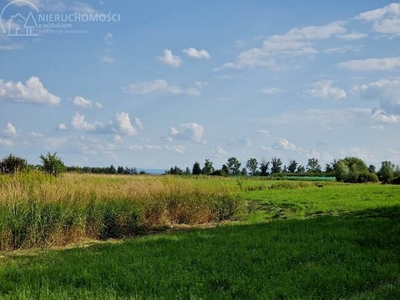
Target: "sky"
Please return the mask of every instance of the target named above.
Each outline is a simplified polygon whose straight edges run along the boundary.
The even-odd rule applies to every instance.
[[[277,156],[287,165],[292,158],[305,166],[309,158],[317,158],[322,165],[347,156],[355,156],[379,167],[381,162],[387,160],[400,165],[400,3],[380,0],[328,1],[313,0],[247,1],[218,0],[188,1],[177,0],[109,1],[0,0],[0,158],[12,153],[35,165],[39,163],[41,154],[56,152],[68,166],[122,166],[168,170],[171,166],[192,167],[194,162],[210,159],[218,169],[231,157],[237,157],[243,166],[250,157],[270,159]]]

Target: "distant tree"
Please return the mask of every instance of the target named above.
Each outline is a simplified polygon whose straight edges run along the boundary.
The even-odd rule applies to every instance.
[[[227,175],[229,175],[230,170],[229,169],[227,165],[225,164],[223,164],[222,167],[221,171],[225,173]]]
[[[305,173],[306,170],[304,166],[300,165],[298,165],[297,170],[296,172],[302,174],[300,173]]]
[[[288,173],[288,170],[286,165],[284,165],[282,173],[283,172],[284,173]]]
[[[236,157],[230,157],[227,162],[227,166],[229,169],[229,174],[232,175],[239,175],[240,173],[240,168],[241,164]]]
[[[60,157],[57,156],[57,152],[53,153],[52,155],[49,151],[46,156],[42,155],[40,155],[40,159],[42,160],[43,170],[49,174],[49,175],[58,176],[60,173],[64,171],[65,167]]]
[[[111,164],[107,171],[107,174],[117,174],[117,171],[115,167]]]
[[[122,166],[118,166],[117,170],[117,174],[124,174],[125,172],[124,168]]]
[[[141,170],[139,174],[142,175],[147,175],[147,173],[143,170]]]
[[[376,181],[376,175],[370,172],[368,167],[366,165],[363,160],[356,157],[346,157],[346,158],[338,160],[336,166],[335,174],[337,181],[341,181],[355,183],[360,183],[369,181],[374,182]]]
[[[192,169],[192,173],[193,175],[197,175],[201,174],[202,171],[199,163],[197,162],[195,162]]]
[[[379,179],[383,182],[381,183],[390,183],[393,181],[394,177],[394,172],[395,166],[389,161],[384,161],[381,163],[381,167],[379,171],[378,172]]]
[[[276,173],[281,173],[282,171],[282,163],[280,158],[273,158],[271,161],[272,166],[271,169],[271,173],[275,174]]]
[[[371,164],[372,165],[369,165],[368,169],[370,173],[376,173],[376,167],[375,166]]]
[[[208,159],[205,159],[205,161],[204,166],[202,170],[202,174],[207,175],[209,175],[215,171],[215,169],[214,169],[212,161]]]
[[[4,158],[0,163],[0,173],[11,174],[13,174],[19,171],[21,171],[27,168],[27,162],[26,160],[10,154],[10,155]]]
[[[318,159],[312,158],[310,159],[308,159],[307,170],[307,172],[314,173],[320,173],[322,172],[321,167],[318,162]]]
[[[189,167],[186,167],[185,171],[185,175],[191,175],[191,171]]]
[[[246,166],[246,167],[249,171],[252,176],[258,175],[257,174],[258,162],[256,158],[251,158],[247,161]]]
[[[266,176],[270,174],[268,172],[269,168],[269,164],[271,163],[264,158],[262,158],[260,164],[260,169],[261,173],[259,174],[262,176]]]
[[[132,171],[132,175],[137,175],[138,173],[137,169],[136,168],[135,166]]]
[[[247,174],[247,169],[246,168],[242,168],[241,175],[243,176],[247,176],[248,172]]]
[[[297,168],[298,164],[295,160],[290,160],[288,168],[287,168],[290,173],[295,173]]]

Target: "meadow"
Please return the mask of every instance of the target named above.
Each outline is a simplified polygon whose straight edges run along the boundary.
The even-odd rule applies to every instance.
[[[267,180],[263,178],[241,178],[155,176],[96,176],[65,174],[57,179],[38,174],[21,174],[16,177],[0,177],[1,218],[0,299],[269,299],[400,299],[400,186],[375,184],[346,184],[324,181],[321,188],[314,182],[303,181]]]

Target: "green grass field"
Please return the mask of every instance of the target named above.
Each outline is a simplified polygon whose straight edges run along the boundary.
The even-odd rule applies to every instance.
[[[220,192],[242,203],[229,220],[212,220],[212,227],[203,222],[181,225],[177,223],[164,223],[166,231],[134,238],[79,245],[75,247],[39,250],[33,249],[0,252],[0,299],[400,299],[400,187],[380,184],[349,185],[332,182],[323,182],[324,188],[318,188],[314,182],[290,181],[273,181],[261,179],[211,178],[201,177],[183,178],[169,177],[147,178],[121,177],[94,177],[84,184],[102,187],[104,193],[114,186],[140,186],[129,181],[139,180],[141,188],[158,186],[159,179],[168,186],[179,186],[181,195],[208,195]],[[70,183],[84,179],[60,178]],[[165,185],[158,191],[168,191]]]

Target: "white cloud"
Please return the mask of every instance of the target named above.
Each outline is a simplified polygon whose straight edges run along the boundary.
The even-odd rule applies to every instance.
[[[388,57],[390,58],[375,59],[375,58],[360,60],[352,60],[344,62],[337,64],[337,67],[347,69],[353,71],[382,71],[391,70],[395,69],[400,68],[400,57]]]
[[[381,107],[386,113],[393,114],[400,114],[400,79],[395,80],[383,79],[378,81],[363,85],[354,87],[353,91],[358,94],[365,99],[372,99],[379,100]]]
[[[144,127],[143,123],[141,121],[138,117],[135,117],[135,124],[138,128],[142,130]]]
[[[135,127],[133,127],[129,116],[129,113],[122,112],[117,114],[115,118],[115,119],[119,127],[118,126],[118,131],[125,134],[130,135],[137,135],[137,131]]]
[[[200,59],[202,58],[209,59],[211,58],[210,54],[205,50],[204,49],[200,50],[194,49],[196,48],[190,47],[192,48],[184,49],[183,51],[188,57]]]
[[[315,98],[333,99],[334,100],[344,98],[346,97],[346,93],[345,91],[341,89],[336,87],[332,87],[333,81],[328,80],[324,80],[322,81],[316,82],[312,84],[310,89],[306,90],[305,95]]]
[[[219,157],[226,156],[227,154],[227,153],[224,149],[219,146],[217,148],[216,154],[217,152],[217,157]]]
[[[93,102],[95,101],[88,100],[80,96],[76,96],[73,101],[73,104],[80,107],[85,108],[94,108],[94,107],[98,108],[102,108],[102,104],[98,102]]]
[[[284,90],[272,87],[268,87],[260,90],[261,93],[269,95],[274,94],[283,93],[284,91]]]
[[[67,128],[66,124],[62,123],[60,125],[59,123],[58,129],[62,131],[67,130]]]
[[[158,60],[165,64],[169,65],[173,67],[178,67],[180,66],[182,62],[181,58],[172,54],[172,51],[168,50],[170,49],[166,49],[163,51],[164,55],[162,56],[157,57]]]
[[[196,96],[200,95],[200,91],[206,84],[202,82],[195,82],[193,87],[191,87],[184,89],[178,86],[169,85],[167,81],[160,79],[158,79],[153,81],[136,83],[123,88],[124,91],[134,95],[143,95],[152,93],[163,94],[183,95],[192,96]]]
[[[277,68],[276,57],[313,56],[319,52],[313,48],[312,41],[317,40],[326,39],[339,34],[345,34],[347,29],[343,26],[344,22],[334,22],[329,24],[321,26],[310,26],[299,28],[297,27],[293,28],[283,35],[274,35],[265,40],[261,48],[254,48],[240,53],[235,62],[226,63],[221,66],[214,69],[214,71],[220,71],[224,69],[239,69],[261,67]]]
[[[257,130],[256,133],[266,136],[270,136],[270,132],[267,130]]]
[[[354,51],[357,52],[362,50],[363,46],[364,45],[345,45],[345,46],[333,48],[330,48],[323,51],[323,52],[327,54],[338,53],[345,53],[350,51]]]
[[[11,140],[5,139],[0,139],[0,145],[6,146],[7,147],[11,147],[13,146],[13,142]]]
[[[372,22],[372,30],[379,33],[389,35],[400,35],[400,3],[392,3],[381,8],[359,14],[356,18],[358,20],[368,22]]]
[[[271,147],[278,150],[289,150],[293,151],[296,150],[296,146],[288,141],[288,140],[283,138],[279,138],[276,144],[275,144]]]
[[[184,154],[186,150],[186,147],[182,146],[183,145],[178,145],[170,146],[166,145],[168,146],[165,146],[165,149],[181,154]]]
[[[13,123],[9,123],[5,126],[7,127],[2,131],[4,135],[9,137],[13,137],[17,136],[17,132],[16,128],[11,124]]]
[[[96,129],[97,127],[101,127],[103,125],[102,124],[98,122],[92,123],[94,124],[88,123],[85,119],[85,115],[82,115],[78,112],[76,112],[71,122],[72,127],[75,129],[83,131],[92,131]]]
[[[33,131],[28,134],[31,136],[37,138],[44,138],[45,136],[43,134],[35,132],[33,132]]]
[[[203,139],[204,131],[204,127],[196,123],[188,123],[184,124],[181,124],[178,130],[174,127],[170,127],[170,132],[169,134],[171,138],[176,139],[191,140],[202,143],[206,143]]]
[[[108,55],[106,55],[102,57],[101,61],[105,63],[110,64],[114,63],[114,59],[110,56]]]
[[[106,44],[110,45],[114,43],[114,37],[112,33],[108,32],[109,33],[105,33],[107,34],[103,36],[103,39]]]
[[[339,38],[345,40],[350,40],[348,41],[356,40],[364,38],[368,36],[368,34],[353,32],[353,33],[338,35],[336,36]]]
[[[12,101],[17,102],[26,102],[45,105],[56,105],[60,104],[61,100],[60,98],[56,96],[51,94],[46,90],[38,77],[30,77],[25,83],[19,82],[15,83],[11,81],[6,82],[0,78],[0,99]]]

